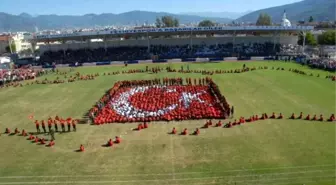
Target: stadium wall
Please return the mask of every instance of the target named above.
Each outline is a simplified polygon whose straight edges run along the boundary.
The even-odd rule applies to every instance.
[[[135,46],[141,46],[145,47],[149,45],[147,40],[119,40],[117,41],[107,41],[106,44],[104,42],[78,43],[60,44],[40,45],[40,52],[42,53],[49,50],[51,51],[55,51],[71,49],[76,49],[91,48],[93,49],[107,47],[112,47]],[[205,38],[192,38],[192,45],[199,45],[204,44],[209,45],[224,44],[233,42],[233,37],[209,37]],[[150,39],[149,42],[150,45],[168,45],[172,46],[181,45],[186,45],[191,43],[191,38],[172,38],[170,39]],[[257,43],[274,42],[274,37],[270,36],[245,36],[243,37],[235,37],[235,43],[238,44],[243,43],[247,44],[252,43]],[[296,45],[298,38],[297,36],[282,36],[276,38],[275,41],[276,43],[285,44],[291,44]]]

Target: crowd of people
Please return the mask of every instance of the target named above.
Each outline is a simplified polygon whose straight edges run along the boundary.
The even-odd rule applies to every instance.
[[[8,69],[0,70],[0,86],[5,84],[8,82],[15,82],[19,81],[35,79],[35,78],[45,74],[49,72],[48,70],[40,69],[34,69],[26,68],[28,69],[22,68],[18,68],[20,69]]]
[[[47,63],[50,64],[54,62],[58,64],[86,63],[108,61],[117,61],[140,60],[145,60],[150,59],[154,55],[158,56],[161,59],[183,58],[212,57],[232,57],[233,55],[240,56],[273,56],[286,48],[286,52],[291,49],[284,45],[269,43],[234,44],[228,43],[229,44],[205,45],[206,44],[198,45],[183,45],[179,46],[157,45],[151,45],[150,48],[144,47],[115,47],[92,49],[87,48],[83,49],[72,50],[72,49],[56,51],[48,51],[43,53],[40,57],[40,62],[43,64]]]
[[[315,68],[323,69],[324,70],[335,71],[336,69],[336,61],[335,59],[325,58],[320,58],[318,59],[312,59],[307,61],[307,63],[310,67]]]
[[[124,81],[116,83],[114,87],[98,101],[96,105],[91,109],[89,115],[93,123],[97,125],[107,123],[122,122],[120,123],[147,121],[163,121],[197,119],[224,118],[230,114],[230,108],[224,97],[219,93],[218,86],[209,78],[198,79],[196,80],[186,79],[186,83],[184,85],[184,80],[179,78],[170,79],[166,78],[161,81],[161,79],[132,81]]]

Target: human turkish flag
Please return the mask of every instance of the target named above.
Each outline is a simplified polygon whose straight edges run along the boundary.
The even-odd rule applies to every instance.
[[[117,122],[153,121],[166,120],[166,121],[173,120],[200,119],[221,118],[225,114],[221,107],[217,102],[215,97],[211,95],[210,91],[208,86],[139,86],[135,87],[121,88],[117,90],[116,94],[112,97],[104,108],[100,110],[95,120],[95,124],[99,124]]]

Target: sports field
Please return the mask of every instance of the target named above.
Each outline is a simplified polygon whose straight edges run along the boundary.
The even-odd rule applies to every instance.
[[[269,115],[273,112],[282,113],[286,119],[279,120],[264,120],[228,128],[214,128],[202,129],[199,136],[184,136],[167,134],[175,126],[179,132],[185,127],[191,131],[204,125],[205,121],[162,122],[150,123],[149,128],[141,131],[132,131],[138,124],[108,124],[97,126],[86,124],[77,124],[77,131],[63,134],[56,134],[56,145],[50,148],[32,143],[19,135],[9,136],[3,133],[0,137],[0,185],[8,184],[60,184],[64,185],[81,184],[170,185],[230,184],[234,185],[257,184],[284,184],[335,185],[335,123],[287,119],[293,112],[297,115],[302,112],[306,115],[323,114],[326,120],[335,110],[335,82],[325,78],[329,73],[323,71],[310,69],[293,63],[275,62],[245,62],[247,67],[268,66],[268,69],[257,70],[238,74],[215,74],[210,77],[219,85],[221,92],[230,104],[235,106],[235,117],[265,113]],[[78,72],[82,74],[101,74],[94,80],[61,84],[39,85],[31,85],[23,87],[0,89],[0,128],[2,133],[7,126],[13,130],[17,128],[35,132],[35,124],[27,117],[33,113],[36,119],[41,120],[53,116],[81,118],[117,80],[147,79],[169,77],[206,77],[200,74],[162,73],[154,74],[146,73],[103,76],[104,72],[127,70],[133,68],[145,68],[146,65],[117,66],[87,67],[76,68],[72,75]],[[228,63],[190,64],[190,70],[203,69],[208,70],[241,68],[244,63],[240,62],[226,62]],[[121,135],[122,143],[111,148],[102,147],[108,139]],[[289,68],[302,70],[315,76],[303,75],[290,72]],[[149,67],[168,65],[178,70],[182,64],[149,64]],[[75,152],[81,144],[85,145],[85,152]],[[40,78],[56,79],[57,75],[51,74]],[[285,70],[271,70],[282,66]],[[70,71],[66,67],[60,71]],[[61,79],[65,75],[58,75]],[[226,123],[230,120],[222,120]]]

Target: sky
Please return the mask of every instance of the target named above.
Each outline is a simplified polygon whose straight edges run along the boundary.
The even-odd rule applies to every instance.
[[[0,0],[0,12],[3,12],[17,15],[23,12],[33,15],[53,14],[62,15],[81,15],[91,13],[99,14],[104,13],[121,13],[134,10],[139,10],[161,12],[177,13],[186,12],[243,12],[255,10],[297,2],[301,0],[117,0],[43,0]]]

